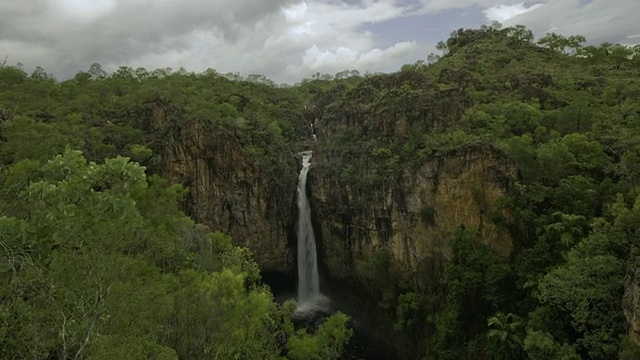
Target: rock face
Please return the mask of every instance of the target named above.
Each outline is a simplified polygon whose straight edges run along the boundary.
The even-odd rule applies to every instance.
[[[451,258],[451,251],[446,242],[452,233],[461,226],[478,229],[479,233],[477,240],[493,249],[502,256],[508,256],[512,247],[511,239],[506,229],[500,227],[490,218],[501,213],[495,204],[506,192],[509,181],[518,174],[514,164],[491,146],[465,148],[429,159],[417,168],[407,169],[389,179],[378,189],[354,189],[349,184],[337,182],[323,163],[319,153],[310,173],[311,190],[321,233],[322,261],[333,278],[350,278],[359,263],[368,260],[378,251],[384,249],[391,254],[393,264],[404,272],[413,275],[418,285],[424,280],[420,273],[432,273],[435,264]]]
[[[503,256],[508,256],[512,247],[509,233],[492,220],[509,214],[501,214],[496,203],[506,193],[510,180],[518,176],[515,163],[490,145],[464,147],[442,146],[437,150],[424,150],[438,142],[437,136],[461,127],[464,113],[475,103],[466,89],[477,80],[472,73],[464,70],[442,70],[436,78],[417,71],[408,70],[392,74],[370,77],[352,88],[323,93],[314,99],[306,115],[314,121],[318,132],[318,142],[309,174],[313,207],[323,263],[332,278],[352,279],[359,264],[369,260],[379,251],[389,252],[394,268],[412,276],[419,288],[437,276],[453,253],[446,242],[460,226],[478,229],[477,241],[485,244]]]
[[[459,226],[478,228],[478,240],[507,257],[512,245],[507,231],[490,220],[498,212],[496,201],[505,194],[509,181],[516,176],[517,168],[498,151],[488,146],[460,149],[422,161],[415,167],[407,167],[384,180],[380,186],[370,188],[354,186],[337,176],[325,160],[336,153],[331,149],[321,147],[314,153],[308,184],[318,242],[320,262],[333,278],[349,279],[359,263],[369,260],[380,250],[388,251],[396,268],[413,275],[420,286],[421,273],[433,273],[436,266],[452,256],[446,241]],[[286,168],[276,173],[270,172],[245,152],[249,141],[242,132],[212,130],[205,125],[195,122],[175,125],[167,107],[160,101],[151,106],[150,128],[166,134],[160,147],[162,156],[160,171],[169,181],[183,184],[190,189],[185,208],[193,219],[232,236],[235,243],[252,249],[257,262],[264,271],[292,272],[295,259],[295,203],[298,163],[292,155]],[[447,108],[449,115],[442,119],[457,119],[465,106]],[[351,167],[367,166],[343,153],[338,152]],[[406,133],[411,124],[398,121],[392,132]],[[335,129],[326,125],[321,136],[330,137]],[[351,125],[362,130],[365,126]]]
[[[195,121],[177,127],[166,124],[167,112],[162,103],[154,104],[152,128],[158,131],[165,131],[167,135],[162,146],[162,158],[161,173],[171,183],[180,183],[190,189],[185,206],[187,213],[195,220],[206,225],[213,231],[220,231],[231,236],[235,244],[247,247],[252,250],[256,261],[264,271],[290,272],[294,264],[295,234],[292,238],[295,211],[293,207],[296,185],[296,162],[292,155],[289,168],[284,174],[267,172],[258,162],[246,154],[243,142],[247,141],[241,132],[236,133],[219,129],[211,129]]]

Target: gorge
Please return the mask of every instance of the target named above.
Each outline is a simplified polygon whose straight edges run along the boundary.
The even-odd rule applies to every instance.
[[[209,71],[201,73],[121,70],[100,78],[84,72],[64,82],[26,74],[20,67],[0,67],[0,309],[0,358],[266,359],[599,360],[640,358],[640,115],[639,58],[617,45],[551,47],[547,39],[537,44],[524,27],[457,30],[444,42],[447,52],[406,66],[394,73],[318,75],[288,87]]]

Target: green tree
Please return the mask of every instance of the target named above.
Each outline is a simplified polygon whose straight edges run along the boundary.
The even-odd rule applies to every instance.
[[[604,230],[598,230],[580,243],[568,253],[566,264],[548,273],[541,281],[539,285],[539,298],[541,302],[549,304],[563,311],[567,311],[571,318],[571,326],[580,336],[577,345],[587,353],[592,359],[607,359],[616,356],[618,352],[617,338],[611,336],[611,330],[616,334],[624,333],[622,313],[619,304],[623,292],[624,282],[623,278],[625,263],[608,250],[612,243],[611,238],[613,234],[608,233]]]
[[[579,35],[574,35],[567,37],[554,33],[547,33],[546,35],[538,40],[538,44],[539,44],[550,49],[551,51],[556,52],[563,54],[567,54],[567,48],[571,49],[572,53],[576,54],[580,53],[581,47],[582,49],[582,44],[586,42],[586,37]]]
[[[567,45],[567,40],[564,36],[553,33],[547,33],[546,35],[538,40],[538,44],[539,44],[549,49],[554,52],[564,52],[564,50]]]
[[[582,358],[576,353],[574,348],[567,344],[558,344],[549,333],[545,333],[540,331],[527,331],[527,334],[524,340],[524,347],[529,359],[534,360],[578,360]]]
[[[338,359],[342,353],[353,333],[353,330],[347,328],[346,326],[350,318],[343,313],[337,312],[326,319],[318,328],[314,334],[309,334],[303,329],[297,331],[289,340],[287,346],[288,351],[287,357],[293,360],[312,359]]]
[[[88,163],[80,152],[68,149],[48,162],[20,193],[15,217],[0,216],[0,279],[4,285],[0,291],[2,298],[0,356],[4,358],[45,357],[106,359],[115,356],[170,359],[195,357],[201,359],[230,358],[257,359],[276,359],[284,349],[280,334],[291,331],[290,321],[283,321],[283,309],[274,302],[272,294],[260,282],[260,272],[249,251],[232,246],[229,238],[221,234],[206,234],[206,228],[197,226],[177,209],[184,193],[182,186],[169,186],[157,177],[147,178],[143,167],[121,157],[105,160],[104,164]],[[320,358],[338,358],[352,333],[346,326],[348,317],[336,313],[315,334]],[[20,162],[13,176],[27,176]]]
[[[508,30],[507,35],[512,39],[514,44],[520,45],[523,44],[529,44],[533,43],[534,38],[533,34],[531,30],[526,29],[526,27],[522,25],[516,25],[515,27],[511,27],[506,30]]]
[[[608,49],[609,53],[608,57],[612,64],[615,69],[620,69],[624,63],[629,63],[634,53],[630,47],[620,44],[616,44]]]
[[[442,55],[443,56],[447,55],[449,51],[449,48],[446,42],[442,41],[439,41],[436,45],[436,49],[440,51],[441,51]]]
[[[519,317],[511,313],[506,314],[499,312],[489,318],[487,322],[489,329],[487,333],[488,342],[487,351],[490,355],[491,353],[495,359],[513,359],[522,358],[522,329],[523,325]]]

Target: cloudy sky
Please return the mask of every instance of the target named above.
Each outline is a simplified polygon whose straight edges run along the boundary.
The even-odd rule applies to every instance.
[[[496,19],[506,25],[524,24],[538,36],[550,31],[566,35],[581,34],[596,43],[603,42],[640,43],[640,27],[637,23],[637,16],[640,12],[640,0],[473,0],[0,0],[0,58],[8,57],[7,64],[22,63],[28,72],[38,65],[59,79],[65,79],[97,62],[110,72],[121,65],[151,69],[166,67],[177,69],[182,66],[191,72],[213,68],[223,73],[232,72],[263,74],[277,82],[296,82],[317,72],[333,74],[344,69],[357,69],[361,71],[396,71],[404,64],[426,58],[438,41],[446,39],[451,31],[461,27],[472,29]]]

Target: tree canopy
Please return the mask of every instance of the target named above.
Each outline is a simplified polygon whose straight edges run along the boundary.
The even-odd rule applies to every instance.
[[[391,74],[369,74],[347,69],[334,75],[318,73],[294,86],[277,85],[262,75],[221,74],[212,69],[199,73],[164,68],[152,70],[123,66],[109,75],[98,62],[67,80],[59,82],[39,67],[29,74],[18,66],[0,65],[0,358],[43,359],[338,359],[352,335],[346,314],[336,313],[312,332],[296,329],[291,319],[295,303],[276,303],[248,249],[232,245],[231,238],[195,222],[182,212],[187,189],[161,179],[162,149],[177,134],[195,124],[209,132],[229,135],[271,182],[296,169],[288,162],[293,154],[313,143],[316,151],[331,155],[323,159],[334,180],[346,183],[365,201],[378,201],[398,173],[418,167],[430,158],[465,148],[490,147],[517,165],[519,173],[491,219],[511,233],[513,252],[502,258],[478,241],[479,229],[459,229],[447,242],[453,257],[436,272],[443,279],[428,293],[418,286],[420,274],[397,274],[385,248],[376,253],[353,273],[374,300],[390,337],[407,359],[633,359],[640,351],[628,338],[622,304],[628,268],[635,266],[640,215],[640,46],[605,43],[596,46],[581,36],[550,33],[537,40],[525,26],[503,28],[497,22],[477,30],[459,29],[435,46],[439,52]],[[419,214],[424,225],[432,223],[437,208],[422,207]],[[157,128],[157,104],[161,104],[166,123]],[[318,132],[318,143],[311,142],[310,123]]]

